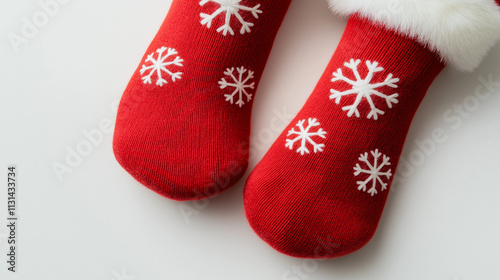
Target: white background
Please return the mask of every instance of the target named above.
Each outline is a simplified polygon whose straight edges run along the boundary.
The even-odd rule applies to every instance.
[[[500,279],[498,267],[500,260],[500,121],[500,87],[495,87],[488,99],[479,101],[473,97],[481,77],[500,81],[500,45],[496,46],[478,70],[467,75],[447,69],[435,80],[415,118],[402,156],[415,167],[406,171],[402,181],[394,186],[376,235],[364,249],[345,257],[319,262],[306,262],[277,253],[255,235],[245,219],[242,201],[242,191],[246,177],[230,190],[202,205],[170,201],[144,188],[119,166],[112,153],[112,133],[103,133],[103,138],[61,182],[52,169],[54,162],[65,163],[68,148],[74,149],[87,140],[82,132],[98,129],[100,121],[115,120],[114,109],[129,79],[167,12],[171,0],[127,1],[73,0],[65,4],[16,54],[7,37],[10,32],[21,34],[24,16],[31,21],[36,13],[42,11],[37,1],[1,1],[0,12],[0,205],[0,279],[103,279],[108,280],[207,279],[296,279],[447,280]],[[340,40],[346,21],[333,16],[328,10],[325,1],[294,0],[277,39],[255,99],[252,128],[254,150],[249,171],[254,167],[280,132],[270,130],[270,121],[280,112],[297,113],[314,87]],[[16,164],[19,171],[18,212],[18,274],[7,272],[6,256],[6,176],[8,164]],[[429,139],[436,128],[446,131],[447,140],[422,158],[415,141]],[[442,114],[465,102],[472,111],[463,115],[461,124],[446,121]],[[197,212],[188,217],[181,215],[180,206],[198,208]],[[298,268],[302,272],[293,277]]]

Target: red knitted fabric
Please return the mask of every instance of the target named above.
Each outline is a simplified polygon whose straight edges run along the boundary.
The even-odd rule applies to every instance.
[[[178,200],[201,199],[215,195],[228,188],[241,178],[248,166],[248,148],[250,125],[250,114],[256,90],[272,46],[275,36],[288,8],[290,0],[244,0],[231,2],[218,0],[174,0],[166,19],[148,49],[124,93],[119,107],[113,144],[115,156],[124,169],[145,186],[166,197]]]
[[[370,240],[378,225],[411,121],[429,86],[444,67],[438,56],[410,38],[405,37],[353,15],[349,20],[341,42],[314,91],[302,109],[273,145],[249,177],[244,192],[244,203],[248,221],[258,235],[278,251],[295,257],[314,258],[338,257],[352,252],[362,247]]]

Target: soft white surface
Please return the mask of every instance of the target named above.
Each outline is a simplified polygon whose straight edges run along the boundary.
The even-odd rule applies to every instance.
[[[434,51],[438,52],[444,61],[450,66],[463,71],[472,71],[477,67],[491,48],[500,37],[500,9],[494,0],[476,0],[472,1],[454,0],[407,0],[403,1],[395,0],[328,0],[332,10],[336,13],[347,17],[352,14],[357,13],[375,22],[382,24],[391,29],[414,38]]]
[[[0,239],[6,234],[6,165],[14,163],[19,167],[19,272],[15,275],[6,271],[5,256],[5,240],[0,241],[0,279],[47,280],[80,279],[127,280],[133,278],[119,277],[122,271],[137,280],[176,279],[280,279],[295,266],[306,265],[309,270],[296,279],[445,280],[500,279],[498,264],[500,257],[500,181],[500,88],[495,88],[489,99],[480,102],[479,109],[466,117],[460,126],[444,121],[443,114],[473,94],[478,86],[480,76],[500,81],[500,46],[496,46],[479,69],[472,74],[458,74],[448,70],[442,73],[431,88],[414,121],[403,155],[407,159],[417,147],[415,141],[429,138],[437,127],[443,129],[448,137],[446,143],[438,145],[434,152],[402,182],[394,186],[377,233],[371,242],[360,251],[342,258],[318,262],[305,262],[275,252],[252,232],[244,216],[242,201],[243,180],[227,192],[209,201],[187,224],[179,210],[179,205],[194,207],[193,203],[180,203],[167,200],[139,185],[115,162],[111,146],[112,134],[105,134],[104,138],[72,173],[65,175],[63,183],[58,180],[51,167],[54,161],[64,162],[67,147],[75,148],[85,138],[81,131],[96,129],[102,120],[115,118],[112,110],[165,15],[171,1],[159,0],[135,1],[71,1],[16,55],[7,39],[8,32],[20,32],[23,17],[30,17],[41,8],[34,1],[4,1],[0,10],[0,105]],[[298,112],[315,85],[341,37],[345,21],[330,14],[326,1],[294,0],[278,37],[255,100],[252,128],[255,148],[250,168],[262,157],[279,132],[269,133],[270,121],[278,111]]]

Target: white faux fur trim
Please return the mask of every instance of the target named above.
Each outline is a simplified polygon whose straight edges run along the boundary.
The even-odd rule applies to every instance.
[[[464,71],[472,71],[478,66],[488,51],[500,37],[500,9],[494,0],[327,0],[335,13],[346,16],[356,13],[376,23],[381,24],[390,29],[412,38],[425,45],[433,51],[437,52],[447,64]]]

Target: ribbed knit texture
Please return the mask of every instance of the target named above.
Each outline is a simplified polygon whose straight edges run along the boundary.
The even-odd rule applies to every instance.
[[[240,179],[247,167],[251,110],[256,89],[263,71],[275,37],[291,0],[251,0],[233,1],[233,5],[246,6],[248,10],[240,9],[234,14],[219,10],[226,1],[174,0],[164,22],[140,63],[123,95],[118,112],[113,144],[115,156],[124,169],[145,186],[166,197],[178,200],[201,199],[215,195],[227,189]],[[157,70],[152,73],[150,84],[147,79],[150,69],[140,70],[153,64],[148,56],[156,60],[162,51],[162,59],[169,51],[173,53],[162,62],[174,62],[162,67],[173,73],[173,78],[164,70],[160,71],[166,82],[158,84]],[[234,79],[241,81],[250,97],[243,94],[240,104],[239,93],[235,94],[231,101],[229,95],[234,93],[237,85]],[[229,15],[232,31],[220,29]],[[211,23],[201,21],[209,15],[216,15]],[[242,32],[242,21],[250,23]]]
[[[295,257],[312,258],[326,258],[342,256],[361,248],[370,240],[378,225],[411,121],[429,86],[444,67],[438,56],[413,40],[399,35],[353,15],[349,20],[343,37],[324,74],[303,108],[276,141],[249,177],[244,192],[244,203],[248,221],[257,234],[278,251]],[[301,126],[306,130],[310,126],[310,138],[317,146],[317,150],[308,139],[292,142],[297,136]],[[344,80],[358,81],[358,93],[365,93],[365,97],[353,93],[355,87]],[[375,168],[371,175],[362,171],[356,174],[358,164],[359,169],[370,170],[370,166]],[[370,97],[378,111],[374,114],[366,95]],[[358,97],[360,101],[356,111],[350,106],[356,103]],[[333,72],[346,80],[334,79]],[[346,63],[353,68],[357,67],[358,76]],[[370,64],[374,70],[370,75],[368,68]],[[364,187],[357,182],[368,182]],[[305,147],[308,151],[298,149]],[[373,90],[379,91],[379,96]]]

